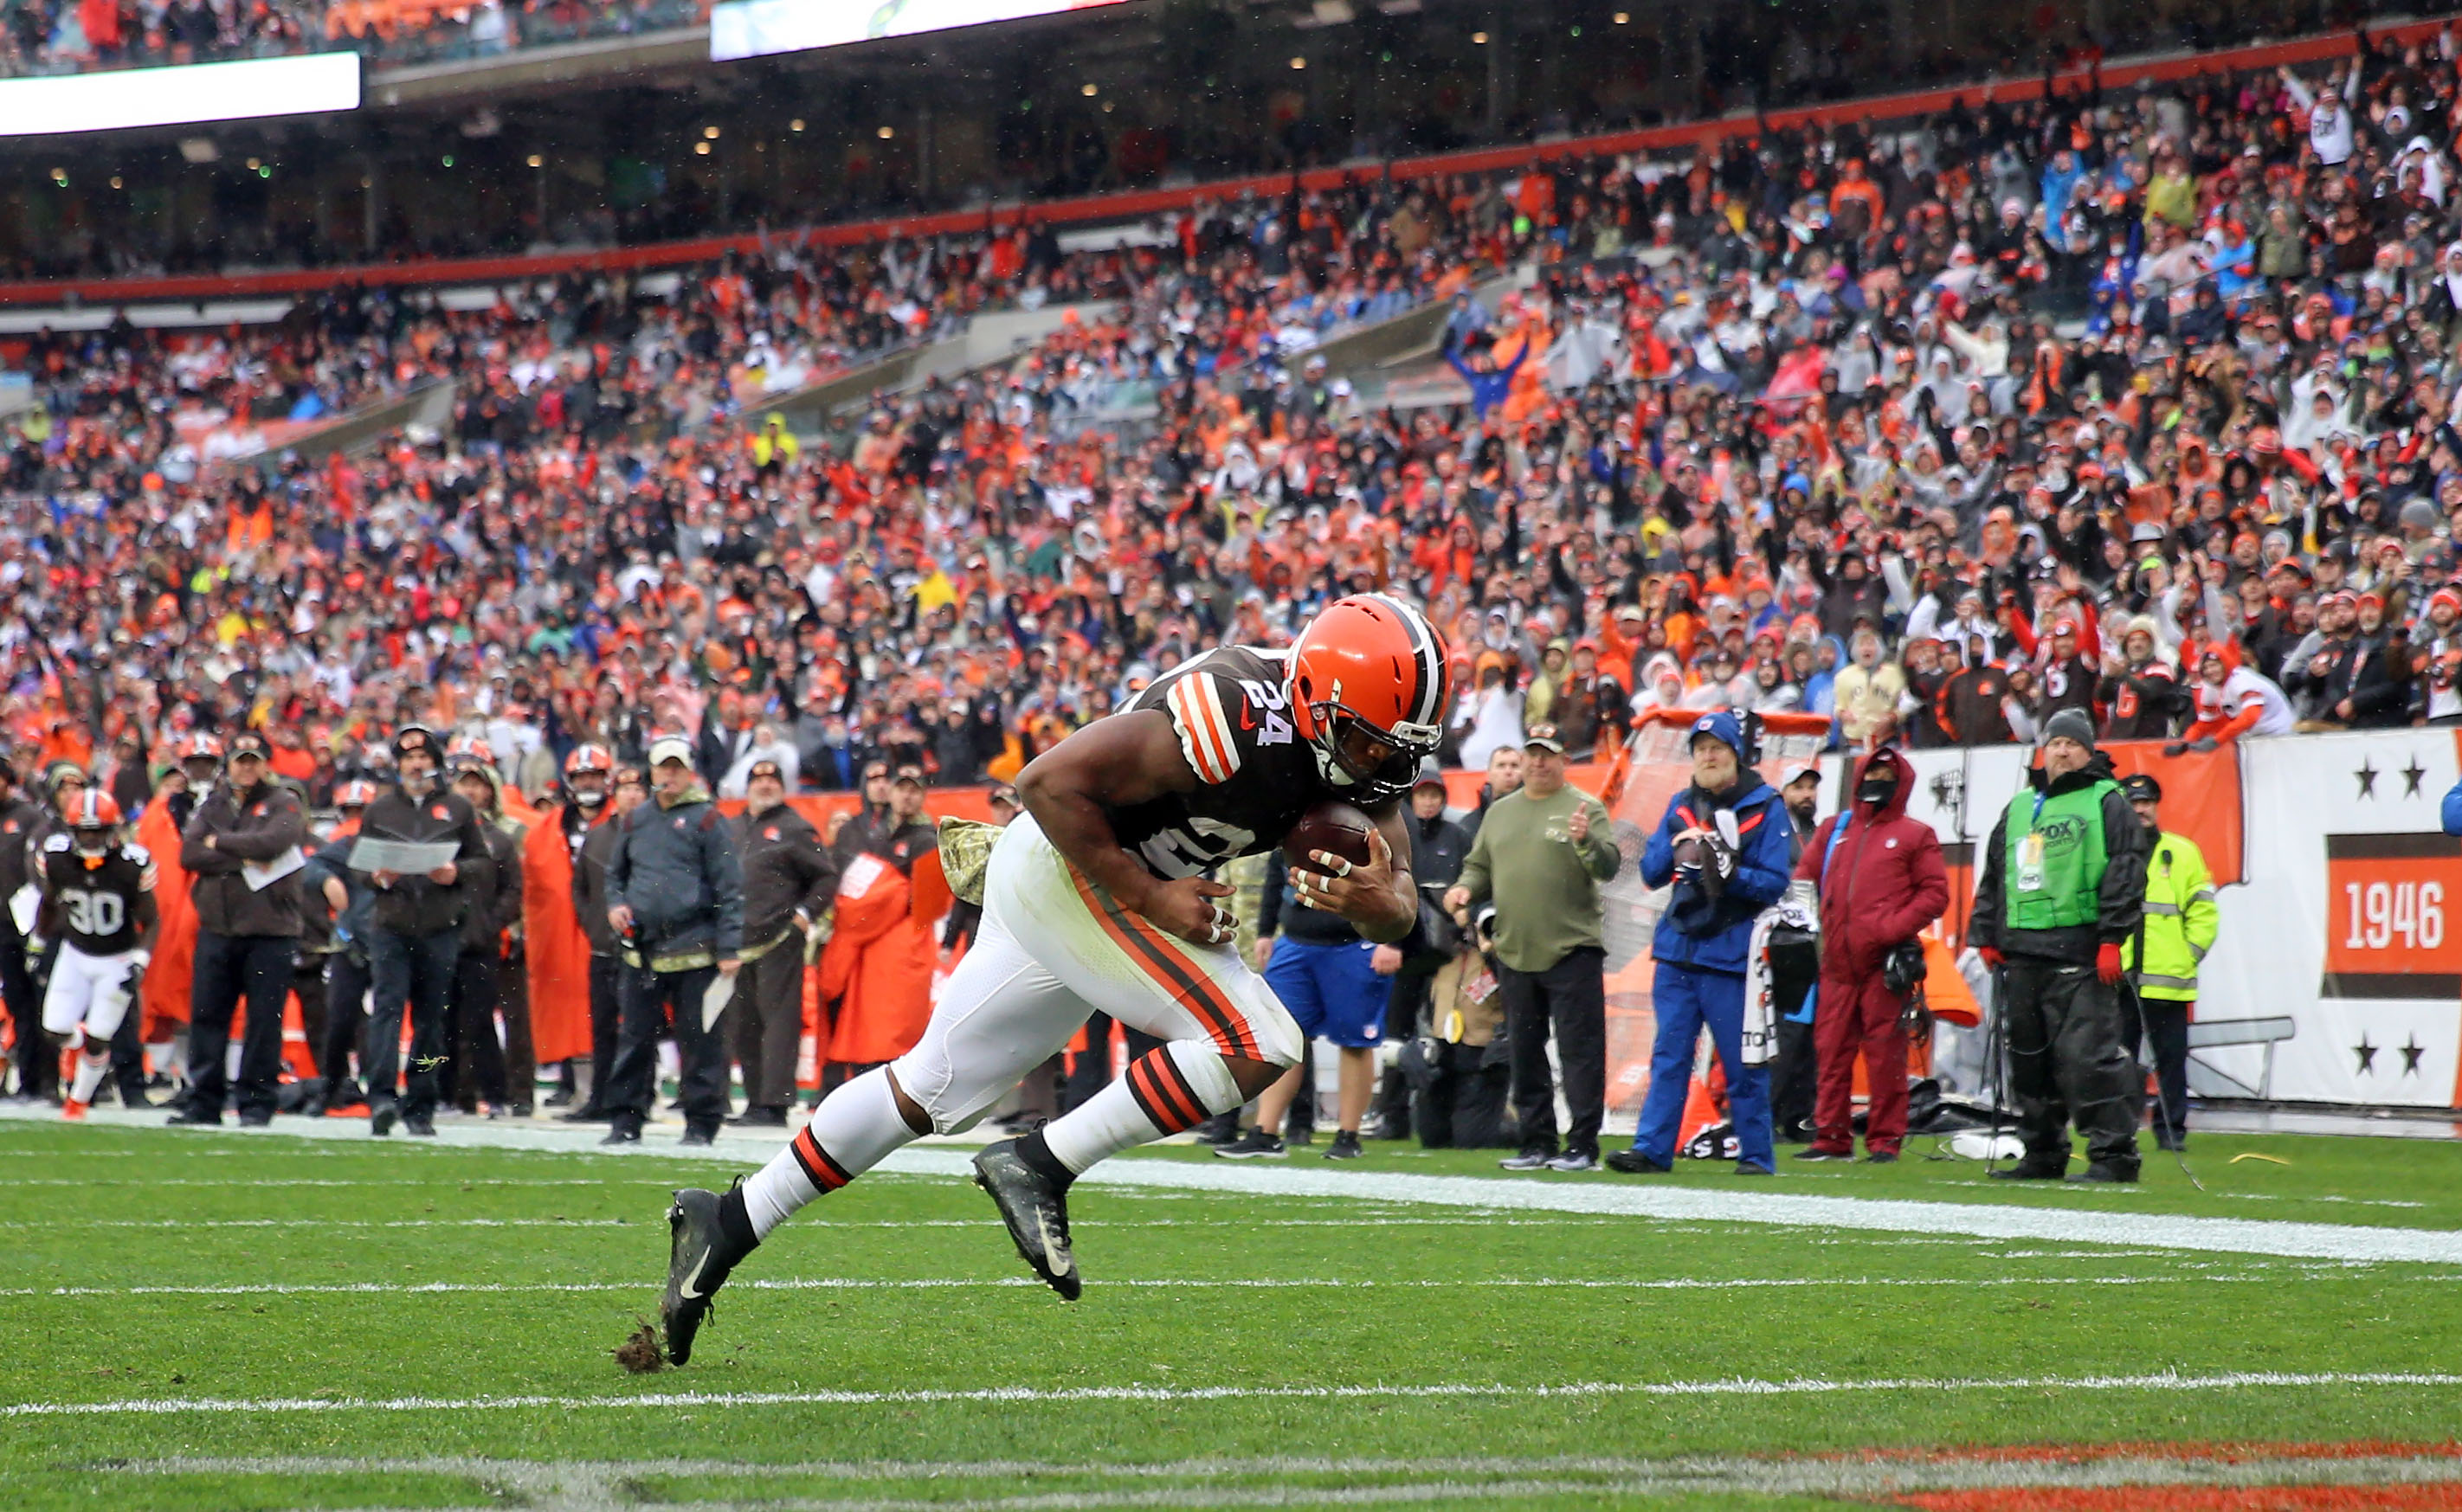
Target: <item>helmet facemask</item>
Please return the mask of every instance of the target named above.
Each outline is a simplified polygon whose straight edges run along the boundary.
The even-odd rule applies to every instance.
[[[1426,759],[1435,752],[1442,733],[1433,726],[1402,724],[1389,729],[1376,725],[1341,702],[1341,683],[1334,683],[1328,699],[1305,705],[1314,731],[1308,736],[1321,780],[1336,789],[1358,789],[1368,802],[1380,803],[1398,798],[1409,791]]]

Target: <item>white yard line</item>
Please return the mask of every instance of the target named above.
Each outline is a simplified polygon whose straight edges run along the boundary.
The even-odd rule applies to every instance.
[[[2112,1286],[2282,1282],[2280,1272],[2240,1274],[2202,1272],[2194,1275],[2108,1276],[1956,1277],[1614,1278],[1502,1278],[1420,1279],[1334,1278],[1156,1278],[1097,1281],[1096,1289],[1329,1289],[1351,1290],[1459,1289],[1533,1289],[1705,1291],[1933,1286],[1958,1289],[2086,1285]],[[422,1295],[631,1292],[645,1288],[644,1277],[617,1281],[561,1283],[506,1283],[414,1282],[192,1284],[0,1288],[0,1297]],[[757,1278],[733,1283],[737,1290],[912,1290],[1040,1288],[1046,1284],[1030,1275],[991,1278]]]
[[[1117,1402],[1168,1404],[1251,1400],[1337,1401],[1492,1398],[1512,1401],[1628,1396],[1647,1398],[1737,1397],[1994,1391],[2137,1392],[2226,1391],[2377,1387],[2462,1389],[2462,1373],[2232,1372],[2191,1374],[2165,1372],[2140,1374],[1969,1377],[1815,1378],[1519,1384],[1489,1381],[1398,1384],[1177,1387],[1132,1385],[1064,1388],[1014,1387],[768,1393],[658,1393],[592,1396],[553,1395],[255,1398],[164,1398],[0,1404],[0,1418],[255,1414],[278,1415],[544,1410],[559,1412],[799,1406],[888,1406],[949,1404],[1051,1405]]]
[[[1350,1199],[1394,1204],[1987,1238],[2319,1259],[2462,1264],[2462,1232],[2111,1211],[2078,1205],[1944,1202],[1741,1190],[1599,1178],[1445,1177],[1177,1159],[1127,1158],[1105,1163],[1083,1178],[1091,1186],[1117,1190],[1203,1192],[1261,1199]],[[442,1132],[444,1147],[551,1150],[604,1155],[589,1132],[500,1123],[476,1122]],[[630,1158],[685,1157],[699,1162],[767,1159],[780,1141],[737,1134],[722,1135],[718,1150],[681,1152],[663,1132],[618,1154]],[[970,1152],[928,1141],[894,1153],[880,1168],[883,1173],[934,1177],[968,1176]],[[225,1137],[346,1138],[334,1120],[284,1119],[281,1130],[234,1132]],[[611,1184],[528,1177],[470,1181],[469,1185]],[[97,1185],[72,1178],[33,1177],[14,1184]],[[247,1184],[362,1185],[376,1182],[292,1181]],[[0,1117],[35,1115],[36,1110],[0,1107]],[[120,1114],[131,1127],[154,1127],[143,1114]]]
[[[723,1480],[789,1478],[863,1481],[959,1481],[970,1480],[1219,1480],[1296,1476],[1638,1476],[1669,1480],[1847,1489],[1926,1486],[2143,1484],[2148,1483],[2265,1484],[2286,1477],[2322,1483],[2378,1483],[2462,1475],[2462,1458],[2438,1446],[2358,1456],[2288,1454],[2257,1447],[2186,1445],[2179,1454],[2098,1453],[2089,1448],[2035,1458],[1994,1451],[1825,1456],[1688,1456],[1660,1458],[1594,1456],[1379,1458],[1281,1456],[1215,1458],[1140,1462],[1009,1459],[943,1461],[834,1460],[769,1463],[739,1459],[672,1458],[554,1461],[472,1456],[403,1457],[185,1457],[111,1461],[97,1467],[120,1476],[251,1475],[302,1478],[414,1475],[497,1477],[553,1475]]]

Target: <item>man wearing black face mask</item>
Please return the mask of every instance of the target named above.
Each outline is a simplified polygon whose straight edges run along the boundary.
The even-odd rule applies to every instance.
[[[462,924],[472,898],[492,896],[492,855],[468,802],[442,785],[440,745],[430,731],[413,724],[397,731],[393,745],[400,783],[370,805],[361,820],[364,838],[421,844],[452,843],[455,857],[421,875],[405,875],[382,870],[363,873],[376,894],[370,947],[374,998],[368,1035],[368,1074],[373,1136],[389,1136],[398,1121],[414,1136],[434,1136],[431,1115],[438,1096],[438,1072],[447,1052],[443,1014],[458,959]],[[398,1047],[405,1008],[411,1016],[412,1048],[404,1096],[397,1103]]]
[[[1851,1098],[1855,1056],[1864,1056],[1870,1094],[1866,1149],[1868,1161],[1896,1161],[1906,1130],[1908,1041],[1902,1023],[1906,1001],[1885,982],[1884,962],[1939,917],[1948,900],[1946,867],[1932,827],[1905,814],[1914,783],[1911,768],[1895,748],[1884,747],[1868,755],[1858,768],[1855,804],[1816,831],[1796,866],[1796,878],[1814,881],[1818,890],[1822,938],[1815,1034],[1818,1070],[1814,1142],[1798,1159],[1835,1160],[1852,1158]]]

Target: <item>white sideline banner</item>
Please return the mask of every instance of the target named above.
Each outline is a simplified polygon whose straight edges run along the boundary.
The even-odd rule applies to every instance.
[[[2447,1109],[2462,1100],[2462,842],[2441,833],[2440,802],[2457,779],[2457,732],[2445,728],[2243,740],[2239,747],[2242,878],[2218,888],[2219,938],[2202,964],[2197,1023],[2289,1018],[2294,1029],[2287,1039],[2194,1050],[2192,1084],[2214,1092],[2284,1101]],[[1967,894],[1953,901],[1953,917],[1962,927],[1980,850],[2033,758],[2029,747],[1907,751],[1918,780],[1907,811],[1933,826]],[[1841,788],[1840,760],[1825,761],[1825,814]]]

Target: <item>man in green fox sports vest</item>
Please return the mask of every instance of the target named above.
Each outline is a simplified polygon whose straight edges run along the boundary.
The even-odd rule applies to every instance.
[[[2070,1120],[2088,1143],[2088,1165],[2078,1180],[2134,1182],[2138,1177],[2137,1127],[2144,1075],[2133,1055],[2134,1023],[2125,1021],[2118,991],[2123,976],[2122,947],[2140,928],[2148,839],[2105,754],[2096,750],[2092,719],[2083,710],[2062,710],[2046,723],[2040,764],[2001,815],[1985,848],[1967,940],[1998,973],[2010,1082],[2026,1151],[2019,1162],[1993,1174],[2018,1179],[2060,1179],[2067,1173]]]

